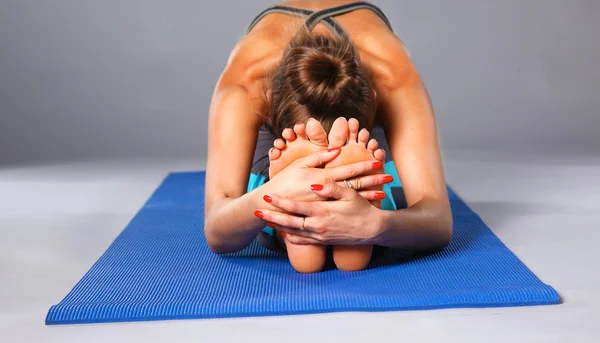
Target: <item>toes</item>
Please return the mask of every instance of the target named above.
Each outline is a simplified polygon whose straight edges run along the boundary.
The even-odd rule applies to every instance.
[[[284,149],[286,145],[285,143],[286,142],[281,139],[276,139],[274,142],[274,147],[280,150]]]
[[[313,144],[321,146],[327,146],[327,135],[323,127],[320,122],[313,118],[310,118],[306,125],[306,135],[310,140]]]
[[[366,147],[369,139],[370,135],[367,129],[364,128],[359,132],[358,137],[358,143]]]
[[[281,150],[278,149],[273,147],[273,148],[270,149],[268,154],[269,156],[269,160],[273,161],[274,160],[278,159],[281,155]]]
[[[356,143],[357,141],[358,134],[359,128],[359,123],[357,119],[353,118],[352,118],[348,120],[349,134],[348,141],[352,143]]]
[[[306,126],[301,122],[297,122],[299,123],[296,123],[293,130],[298,138],[301,139],[306,139]]]
[[[373,155],[375,158],[376,159],[383,162],[385,159],[386,154],[384,150],[382,149],[377,149],[373,154]]]
[[[378,141],[374,138],[370,140],[367,146],[367,148],[371,153],[372,155],[378,148]]]
[[[345,145],[348,138],[349,131],[348,122],[344,117],[340,117],[335,120],[329,133],[329,147],[335,148],[337,147],[341,147]]]
[[[294,141],[296,138],[296,136],[293,130],[289,128],[283,129],[282,136],[288,143]]]

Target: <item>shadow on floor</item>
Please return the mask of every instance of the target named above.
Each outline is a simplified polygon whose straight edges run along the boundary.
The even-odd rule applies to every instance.
[[[532,215],[564,213],[570,209],[554,204],[541,204],[517,202],[499,201],[493,202],[469,202],[468,205],[474,212],[478,214],[487,225],[495,231],[501,230],[510,219],[516,217]]]

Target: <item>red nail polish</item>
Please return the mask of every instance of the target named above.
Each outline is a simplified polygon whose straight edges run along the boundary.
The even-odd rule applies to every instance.
[[[373,169],[378,169],[383,167],[383,163],[379,161],[375,162],[372,165]]]
[[[340,149],[340,147],[336,147],[338,148],[331,148],[327,149],[328,152],[332,152],[336,151]]]
[[[376,194],[375,192],[374,198],[377,199],[381,199],[385,198],[385,193],[383,192],[377,192]]]
[[[257,217],[262,219],[264,216],[263,212],[258,210],[256,210],[255,212],[254,210],[254,215]]]
[[[310,186],[313,191],[321,191],[323,189],[323,185],[319,184],[314,184]]]
[[[393,177],[388,175],[389,176],[384,176],[383,178],[383,182],[387,183],[395,181],[394,180],[394,178]]]
[[[286,238],[286,234],[287,236],[286,232],[281,231],[281,233],[282,237]]]
[[[265,224],[269,227],[274,228],[274,224],[270,222],[268,222]]]
[[[272,201],[272,198],[270,196],[266,195],[263,197],[264,201],[265,201],[269,203],[273,202]]]

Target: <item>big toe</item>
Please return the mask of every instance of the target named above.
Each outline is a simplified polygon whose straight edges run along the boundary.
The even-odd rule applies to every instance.
[[[334,122],[329,133],[329,147],[334,148],[341,147],[345,145],[348,138],[349,130],[348,121],[343,117],[338,117]]]
[[[321,146],[327,146],[327,135],[323,127],[320,122],[313,118],[308,120],[306,127],[306,134],[312,143]]]

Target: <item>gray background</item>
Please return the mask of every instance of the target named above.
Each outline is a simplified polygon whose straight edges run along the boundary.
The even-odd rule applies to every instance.
[[[532,1],[528,0],[376,1],[389,16],[395,28],[408,45],[433,98],[437,112],[447,180],[503,241],[542,281],[556,288],[564,304],[548,306],[371,313],[354,313],[44,327],[44,319],[49,307],[62,299],[119,234],[169,171],[204,169],[207,111],[212,89],[230,51],[253,16],[267,5],[268,1],[202,1],[80,0],[0,0],[0,164],[0,254],[0,341],[5,342],[262,342],[383,342],[395,337],[414,342],[600,342],[598,283],[600,202],[600,134],[600,85],[599,2],[595,0]]]
[[[213,88],[231,50],[253,16],[272,1],[216,1],[209,4],[195,0],[150,1],[146,0],[70,0],[1,0],[0,8],[0,162],[62,161],[114,157],[204,157],[206,152],[207,112]],[[375,1],[387,13],[396,31],[407,44],[431,94],[436,110],[443,149],[485,149],[505,151],[540,151],[579,152],[592,151],[600,146],[600,117],[598,113],[600,102],[600,47],[598,43],[600,2],[594,0],[530,1],[395,1]]]

